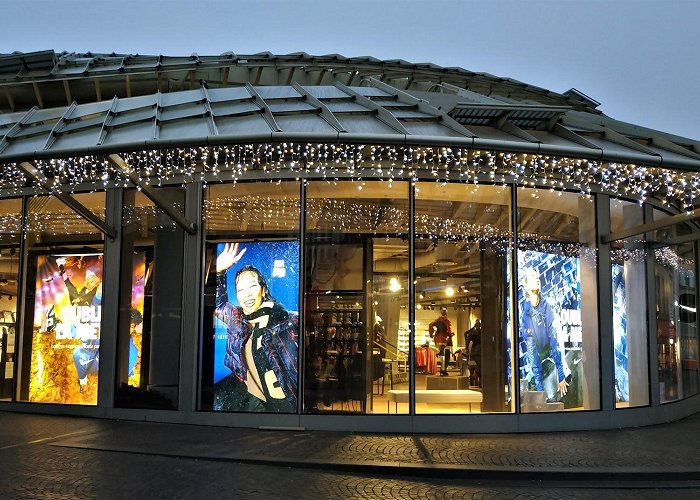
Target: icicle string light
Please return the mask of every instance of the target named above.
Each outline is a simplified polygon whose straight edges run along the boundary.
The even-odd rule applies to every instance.
[[[135,174],[140,183],[157,186],[175,183],[230,181],[234,183],[241,180],[267,178],[274,180],[282,176],[305,179],[318,178],[334,183],[341,178],[357,181],[377,179],[391,183],[399,179],[416,180],[430,178],[440,183],[456,181],[475,184],[486,181],[495,184],[535,187],[556,191],[571,190],[586,194],[601,192],[642,202],[650,198],[658,199],[665,205],[687,212],[692,209],[700,192],[700,174],[627,163],[611,163],[559,156],[487,151],[474,149],[438,147],[347,144],[287,143],[274,144],[240,144],[224,146],[174,148],[165,150],[145,150],[120,154],[128,166],[128,173]],[[122,172],[103,157],[87,155],[79,157],[36,161],[37,168],[55,190],[70,192],[87,183],[92,183],[98,190],[110,185],[131,186]],[[0,170],[0,188],[11,194],[32,184],[17,163],[7,163]]]

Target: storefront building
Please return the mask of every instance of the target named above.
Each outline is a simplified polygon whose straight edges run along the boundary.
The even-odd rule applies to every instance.
[[[417,432],[523,432],[646,425],[681,418],[699,411],[697,303],[700,142],[616,121],[597,111],[598,103],[576,90],[559,94],[512,80],[451,68],[339,56],[273,55],[186,57],[55,54],[50,51],[0,57],[0,410],[234,426]]]

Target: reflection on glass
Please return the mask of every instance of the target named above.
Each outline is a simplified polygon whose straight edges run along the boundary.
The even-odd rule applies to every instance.
[[[698,346],[696,300],[697,287],[696,282],[694,248],[692,243],[663,247],[655,250],[657,301],[657,331],[659,386],[660,399],[662,403],[686,398],[698,392]]]
[[[649,404],[649,386],[647,324],[646,315],[641,313],[647,309],[646,300],[646,281],[645,262],[647,254],[643,234],[638,237],[613,243],[611,250],[611,291],[613,318],[614,385],[616,408],[643,406]],[[614,232],[643,223],[643,207],[635,203],[618,200],[610,200],[611,231]]]
[[[16,343],[18,284],[19,280],[19,245],[21,234],[21,213],[22,203],[20,199],[0,200],[0,265],[0,400],[8,400],[12,399],[16,353],[15,349]]]
[[[513,411],[510,369],[513,349],[508,318],[509,298],[509,264],[511,211],[510,206],[510,189],[502,187],[431,183],[416,183],[415,222],[416,336],[414,345],[416,360],[416,413],[464,413]]]
[[[596,267],[594,206],[589,197],[568,193],[556,193],[522,188],[518,193],[518,212],[519,246],[517,254],[518,279],[519,339],[519,362],[521,410],[525,412],[559,411],[567,409],[598,409],[600,404],[599,389]]]
[[[122,262],[120,280],[120,299],[115,406],[131,408],[177,409],[179,386],[180,328],[182,289],[183,230],[140,192],[127,189],[124,193],[124,213],[122,223]],[[182,210],[184,194],[180,188],[159,188],[159,193],[166,198],[177,208]]]

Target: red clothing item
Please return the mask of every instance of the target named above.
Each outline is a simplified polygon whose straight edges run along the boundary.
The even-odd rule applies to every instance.
[[[430,337],[435,339],[435,344],[447,344],[454,333],[451,329],[451,321],[445,316],[441,316],[429,324],[429,331]]]

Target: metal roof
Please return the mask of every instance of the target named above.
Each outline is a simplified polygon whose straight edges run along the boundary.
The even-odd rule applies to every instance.
[[[277,56],[271,54],[174,57],[129,55],[59,54],[49,51],[39,53],[0,55],[0,106],[20,109],[19,103],[32,102],[31,108],[0,114],[0,163],[181,146],[290,141],[436,145],[567,156],[604,161],[700,170],[700,142],[612,120],[594,109],[597,102],[577,91],[557,94],[516,81],[461,69],[368,58],[346,58],[338,55],[312,56],[303,53]],[[114,86],[123,87],[109,100],[98,99]]]

